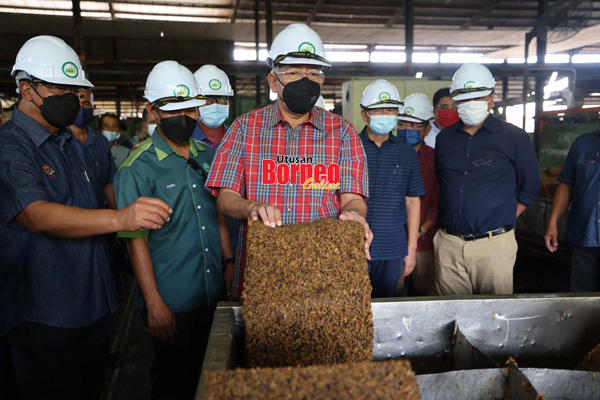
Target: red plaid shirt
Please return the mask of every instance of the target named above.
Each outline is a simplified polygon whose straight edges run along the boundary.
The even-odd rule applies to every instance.
[[[356,193],[368,198],[368,176],[366,160],[360,139],[352,125],[343,118],[319,108],[314,108],[309,119],[293,129],[289,124],[283,120],[278,105],[274,104],[248,113],[237,118],[221,142],[213,161],[206,186],[216,197],[220,188],[228,188],[241,194],[244,198],[277,206],[281,211],[284,224],[302,223],[322,218],[335,218],[339,216],[340,200],[340,193]],[[299,174],[297,184],[262,184],[262,159],[277,160],[277,156],[300,157],[312,157],[312,164],[338,164],[340,172],[340,190],[304,189]],[[233,291],[234,296],[239,298],[242,294],[245,262],[247,222],[243,222],[240,228],[240,237],[236,252],[236,268]]]
[[[439,186],[435,170],[434,149],[424,144],[417,153],[422,176],[423,183],[426,191],[426,195],[420,198],[421,202],[420,226],[427,220],[436,221],[438,212]],[[417,253],[433,249],[433,239],[439,227],[435,227],[426,233],[417,243]]]

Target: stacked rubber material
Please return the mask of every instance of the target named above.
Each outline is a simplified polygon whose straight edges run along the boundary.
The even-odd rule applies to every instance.
[[[224,399],[381,399],[400,399],[409,400],[421,398],[415,375],[407,360],[395,360],[384,362],[365,362],[325,366],[242,369],[206,373],[208,388],[206,394],[207,400]]]
[[[331,364],[372,360],[373,354],[373,328],[370,298],[371,288],[364,248],[364,230],[359,223],[334,219],[321,219],[309,223],[286,225],[274,228],[266,226],[261,222],[249,221],[244,289],[244,317],[246,333],[246,359],[248,367],[275,367],[282,366]]]

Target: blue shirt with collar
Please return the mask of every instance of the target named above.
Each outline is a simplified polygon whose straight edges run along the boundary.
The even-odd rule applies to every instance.
[[[407,240],[405,225],[407,220],[406,197],[419,197],[426,194],[421,175],[417,153],[413,147],[401,141],[392,135],[379,147],[369,138],[366,126],[359,135],[363,145],[366,156],[369,176],[369,192],[370,196],[367,201],[367,222],[374,235],[370,250],[372,260],[386,260],[405,257],[408,253]]]
[[[235,255],[235,253],[239,237],[239,233],[242,221],[238,220],[228,217],[226,217],[230,239],[232,246],[233,251]],[[212,149],[216,151],[220,143],[212,143],[206,136],[199,124],[197,124],[193,133],[191,138],[193,138],[207,144]],[[226,125],[223,125],[225,133],[229,129]]]
[[[566,228],[566,241],[576,246],[589,247],[599,247],[600,241],[600,131],[580,135],[573,143],[569,150],[568,155],[557,181],[567,184],[572,187],[571,197],[572,201]]]
[[[436,169],[440,185],[440,192],[438,221],[442,227],[454,233],[463,234],[481,234],[503,227],[516,225],[517,202],[529,206],[533,204],[541,188],[537,158],[532,144],[526,132],[515,126],[490,115],[479,130],[472,136],[463,130],[462,121],[442,130],[436,139],[435,157]]]
[[[92,183],[87,178],[86,165],[73,143],[74,138],[66,128],[55,135],[19,110],[15,110],[11,120],[0,128],[0,253],[2,257],[0,264],[0,337],[22,322],[29,321],[57,327],[73,328],[87,326],[107,313],[116,311],[118,303],[114,280],[109,267],[104,238],[96,236],[74,239],[67,239],[35,234],[16,222],[16,216],[28,206],[38,200],[86,209],[97,209],[98,205]]]
[[[88,172],[91,172],[90,179],[94,176],[93,183],[98,203],[101,207],[105,204],[104,191],[104,187],[108,184],[112,183],[117,170],[111,151],[111,147],[107,139],[99,132],[91,128],[87,128],[87,137],[86,142],[82,144],[74,138],[73,142],[86,162],[88,168]]]

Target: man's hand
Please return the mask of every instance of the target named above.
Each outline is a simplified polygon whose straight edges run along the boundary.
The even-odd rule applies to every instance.
[[[173,211],[168,204],[161,200],[156,198],[140,197],[133,203],[127,207],[122,209],[117,212],[116,221],[118,227],[118,231],[136,231],[140,229],[160,229],[165,222],[170,220],[170,215]]]
[[[369,226],[365,219],[361,216],[355,213],[344,211],[339,217],[340,220],[347,221],[354,221],[358,222],[363,226],[365,234],[365,251],[367,259],[371,261],[370,250],[370,245],[373,239],[373,234],[369,227]]]
[[[558,232],[556,223],[554,223],[550,222],[547,228],[544,238],[546,246],[550,252],[554,253],[557,250],[558,246]]]
[[[175,316],[174,314],[162,300],[156,304],[148,307],[148,321],[149,331],[152,337],[164,342],[170,341],[171,344],[174,344],[175,338],[175,333],[177,332]]]
[[[282,219],[281,212],[278,207],[270,204],[257,202],[251,205],[249,212],[249,216],[252,220],[257,221],[260,217],[265,225],[273,227],[282,225]]]
[[[228,301],[233,301],[233,297],[232,288],[234,278],[235,270],[235,264],[228,264],[225,269],[224,274],[225,285],[227,294],[227,297]]]
[[[403,278],[409,276],[413,271],[416,265],[416,258],[415,254],[408,254],[404,259],[404,267],[401,278]]]

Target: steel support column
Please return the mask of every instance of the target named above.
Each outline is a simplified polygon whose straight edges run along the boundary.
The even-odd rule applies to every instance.
[[[259,12],[260,0],[254,0],[254,8],[255,30],[255,46],[257,61],[259,60],[259,56],[260,48],[259,44],[260,38],[260,25]],[[256,92],[255,96],[256,108],[261,104],[260,89],[260,79],[259,75],[255,75],[255,92]]]
[[[80,0],[72,0],[73,24],[73,32],[75,49],[79,56],[81,60],[82,64],[85,64],[85,56],[83,34],[82,20],[81,13]]]
[[[539,157],[541,133],[541,115],[543,111],[543,102],[545,79],[545,75],[541,71],[536,75],[535,82],[535,128],[533,142],[535,150]],[[547,31],[545,26],[537,26],[537,48],[536,52],[537,56],[537,64],[542,66],[545,62],[546,50]],[[537,16],[539,21],[546,10],[548,6],[548,0],[538,0],[538,5]]]
[[[414,44],[414,0],[405,0],[405,44],[406,62],[410,64],[413,60],[412,59]]]

